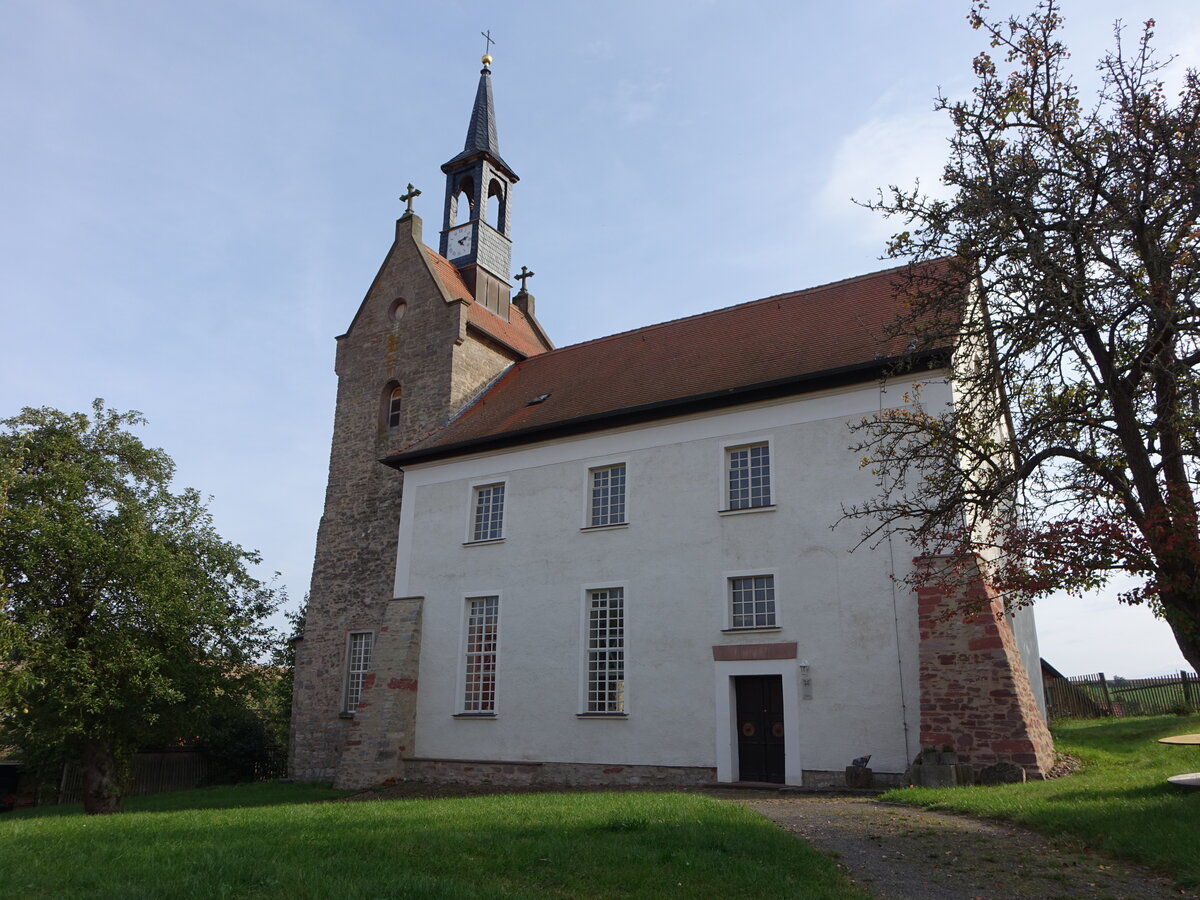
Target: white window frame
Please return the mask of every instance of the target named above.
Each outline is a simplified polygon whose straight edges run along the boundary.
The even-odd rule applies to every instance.
[[[585,494],[584,529],[610,528],[627,525],[629,520],[629,490],[629,466],[626,460],[618,459],[591,466],[587,470]],[[619,467],[623,468],[620,499],[621,513],[620,518],[606,521],[597,521],[596,506],[597,489],[596,478],[598,474],[608,472]],[[608,507],[609,511],[612,505],[610,501]],[[609,488],[611,499],[611,484]],[[607,513],[611,517],[611,512]]]
[[[366,676],[371,670],[374,647],[374,632],[370,630],[357,630],[348,632],[346,638],[345,671],[342,688],[342,712],[353,717],[361,699],[363,685]],[[359,637],[366,637],[366,651],[365,658],[355,659],[355,639]]]
[[[462,605],[461,644],[458,659],[458,685],[455,715],[469,717],[493,717],[497,715],[497,707],[500,662],[500,613],[502,606],[502,598],[499,591],[483,591],[464,596]],[[471,640],[473,603],[494,601],[494,616],[491,649],[473,650]],[[490,701],[485,688],[480,695],[475,701],[468,698],[468,693],[473,691],[471,669],[473,659],[485,660],[490,655],[491,669]]]
[[[507,479],[493,479],[479,481],[471,485],[468,514],[466,544],[482,544],[504,541],[508,498]],[[477,528],[480,511],[480,503],[483,491],[493,490],[500,487],[502,493],[498,526],[495,532],[489,530],[484,533],[488,536],[480,537]]]
[[[625,583],[606,582],[602,584],[588,585],[583,588],[581,616],[581,662],[579,718],[627,718],[629,713],[629,647],[628,592]],[[620,634],[620,686],[617,690],[618,709],[607,709],[608,703],[602,699],[594,699],[594,682],[592,676],[593,661],[599,661],[592,653],[606,654],[613,648],[593,648],[592,616],[593,602],[599,599],[610,600],[612,592],[619,592],[621,601]],[[606,635],[604,640],[611,640],[611,635]],[[601,598],[596,595],[609,595]]]
[[[726,632],[777,631],[781,629],[779,595],[779,585],[777,572],[770,569],[759,569],[724,573],[724,600]],[[769,624],[737,624],[737,613],[735,613],[735,581],[759,578],[770,578],[770,612],[772,620]],[[751,609],[751,615],[758,615]],[[757,590],[757,586],[753,586],[752,590]],[[751,602],[757,604],[753,597]]]
[[[720,510],[725,513],[744,513],[753,511],[774,509],[776,497],[776,474],[774,442],[768,437],[764,437],[723,446],[721,457],[721,503]],[[745,505],[734,505],[732,474],[732,466],[734,454],[745,452],[749,453],[758,448],[765,448],[767,459],[767,493],[766,502],[752,503],[748,497]],[[745,489],[752,492],[753,488],[748,485]]]
[[[396,384],[388,393],[386,404],[385,417],[386,429],[391,430],[399,428],[402,423],[403,395],[403,387]]]

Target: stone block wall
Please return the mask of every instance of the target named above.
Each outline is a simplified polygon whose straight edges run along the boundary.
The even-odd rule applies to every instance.
[[[396,635],[379,631],[394,594],[397,542],[403,485],[402,474],[378,462],[382,457],[428,433],[513,361],[495,348],[482,346],[467,328],[468,305],[439,282],[424,252],[421,219],[410,214],[397,221],[395,240],[346,333],[338,338],[336,365],[338,386],[325,506],[319,530],[303,641],[298,642],[289,769],[293,777],[308,780],[334,780],[352,730],[359,733],[365,725],[345,707],[346,655],[350,631],[375,631],[378,651],[386,655]],[[401,422],[390,428],[385,411],[392,386],[402,389]],[[354,772],[362,772],[361,751],[355,751]]]
[[[456,350],[453,362],[453,376],[451,384],[451,404],[456,409],[465,406],[509,364],[513,361],[501,351],[499,345],[483,336],[475,336],[474,329],[468,329],[469,339],[464,341]]]
[[[1044,776],[1055,763],[1052,737],[1034,696],[1018,650],[1011,623],[1000,600],[982,578],[973,562],[962,587],[952,588],[933,583],[917,589],[920,642],[919,652],[921,713],[920,742],[922,747],[952,746],[961,760],[978,768],[1004,761],[1022,766],[1031,778]],[[923,567],[946,567],[952,562],[941,558],[927,558],[916,561]]]
[[[403,775],[403,760],[414,755],[423,597],[410,597],[391,600],[376,633],[372,663],[374,671],[366,677],[357,711],[348,724],[348,731],[335,780],[335,787],[352,789],[369,787]]]

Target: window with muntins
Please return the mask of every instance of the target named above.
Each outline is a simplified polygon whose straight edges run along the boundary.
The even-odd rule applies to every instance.
[[[626,523],[626,465],[619,464],[591,470],[591,496],[589,526],[594,527]]]
[[[489,596],[467,599],[465,674],[465,685],[463,707],[464,712],[495,712],[495,702],[498,623],[498,596]]]
[[[727,508],[731,510],[744,509],[771,505],[770,449],[767,443],[729,449],[727,453]]]
[[[346,684],[345,689],[345,712],[354,713],[360,702],[364,678],[370,668],[373,645],[373,632],[356,632],[349,635]]]
[[[503,520],[505,487],[503,483],[476,487],[475,492],[475,501],[472,534],[472,541],[499,540],[503,535]]]
[[[586,713],[625,713],[625,661],[624,604],[623,587],[588,591],[587,627],[588,633]]]
[[[730,578],[731,602],[731,628],[752,628],[773,627],[777,626],[775,600],[774,575],[758,575],[745,577]]]
[[[396,387],[390,393],[388,402],[387,423],[389,429],[393,429],[399,426],[401,422],[402,398],[402,388]]]

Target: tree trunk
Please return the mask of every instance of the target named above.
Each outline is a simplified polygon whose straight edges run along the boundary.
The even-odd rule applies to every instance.
[[[1200,673],[1200,599],[1193,590],[1187,592],[1164,590],[1159,597],[1162,616],[1171,628],[1177,644],[1182,654],[1195,672]]]
[[[80,755],[80,766],[83,789],[84,812],[88,814],[104,814],[123,812],[123,796],[131,761],[127,755],[120,754],[108,745],[100,742],[89,742],[83,746]]]
[[[1172,630],[1178,646],[1182,654],[1191,666],[1194,672],[1200,673],[1200,635],[1194,630],[1188,631],[1172,626]]]

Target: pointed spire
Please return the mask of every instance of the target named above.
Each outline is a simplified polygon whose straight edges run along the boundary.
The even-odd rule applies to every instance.
[[[499,156],[490,71],[489,67],[485,64],[481,71],[480,78],[464,145],[464,152],[484,151]]]
[[[483,66],[471,115],[463,151],[442,166],[443,171],[463,160],[479,155],[486,155],[510,174],[515,174],[499,154],[490,69],[491,56],[485,54],[483,58]]]

